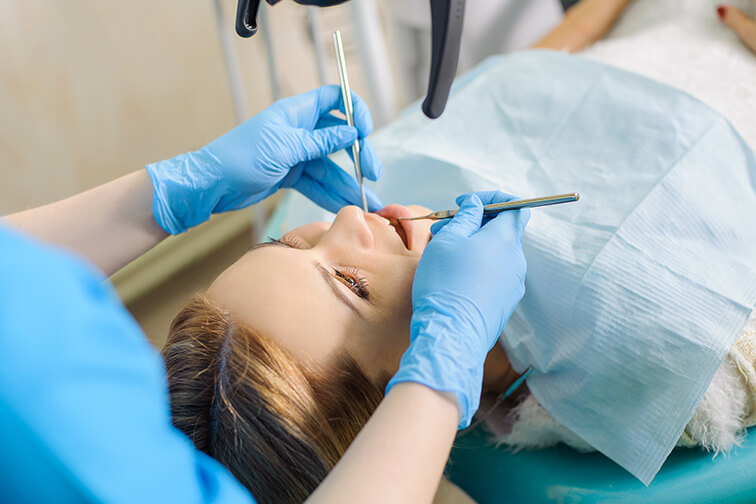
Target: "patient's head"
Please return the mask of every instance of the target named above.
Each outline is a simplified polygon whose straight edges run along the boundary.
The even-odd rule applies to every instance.
[[[365,214],[354,206],[341,210],[332,225],[314,222],[284,235],[280,242],[255,247],[219,276],[204,296],[195,297],[175,318],[163,353],[169,378],[173,423],[192,439],[197,447],[219,460],[262,502],[301,502],[309,495],[340,457],[380,402],[388,379],[398,368],[400,358],[409,343],[412,280],[418,261],[430,237],[428,221],[406,223],[398,231],[377,215]],[[419,215],[428,209],[392,205],[379,212],[386,217]]]
[[[279,241],[257,246],[219,276],[206,293],[209,298],[232,314],[237,321],[265,335],[292,353],[294,358],[314,364],[323,364],[336,355],[346,353],[357,361],[370,378],[396,372],[402,354],[408,345],[411,311],[411,287],[417,264],[430,237],[430,221],[402,222],[401,234],[383,218],[375,214],[366,214],[354,206],[341,209],[332,224],[321,222],[305,225],[286,234]],[[429,212],[426,208],[390,205],[379,212],[388,217],[417,215]]]

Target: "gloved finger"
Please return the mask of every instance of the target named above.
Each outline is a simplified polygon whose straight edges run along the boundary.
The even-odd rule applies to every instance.
[[[340,194],[350,202],[349,204],[356,205],[362,208],[362,201],[360,187],[356,179],[351,174],[344,170],[328,158],[309,163],[305,171],[309,175],[319,181],[322,186],[328,191],[332,193]],[[383,207],[380,200],[369,188],[365,188],[366,199],[369,211],[376,211]]]
[[[318,181],[307,175],[303,175],[293,187],[295,189],[319,206],[333,213],[337,213],[342,207],[351,204],[340,195],[330,194]]]
[[[432,235],[435,235],[442,230],[444,226],[451,222],[451,219],[442,219],[444,220],[435,221],[437,222],[433,223],[430,229]]]
[[[294,186],[298,190],[315,201],[311,195],[318,191],[327,193],[318,197],[329,199],[339,205],[337,210],[346,205],[355,205],[361,207],[362,203],[360,188],[355,178],[342,169],[330,159],[324,158],[307,163],[303,174]],[[376,211],[383,207],[380,199],[369,189],[365,187],[366,198],[369,211]],[[317,185],[313,186],[309,181],[316,181]],[[305,186],[309,192],[305,193]]]
[[[324,157],[349,146],[357,139],[357,133],[356,129],[348,126],[334,126],[326,128],[310,130],[302,129],[297,130],[297,134],[300,142],[292,147],[296,154],[297,162],[301,162],[308,161]]]
[[[278,185],[282,188],[289,188],[294,186],[303,174],[306,163],[299,163],[290,169]],[[277,188],[274,188],[275,191]]]
[[[376,181],[382,173],[382,165],[370,142],[366,139],[360,141],[360,156],[361,168],[363,176],[369,180]],[[353,162],[354,158],[351,146],[346,149],[346,151]]]
[[[471,193],[462,200],[459,208],[454,216],[449,223],[443,226],[438,233],[451,233],[466,237],[471,235],[477,231],[481,226],[483,213],[483,206],[479,197],[475,194]]]
[[[752,51],[756,52],[756,21],[747,16],[743,11],[736,7],[725,5],[717,7],[718,14],[723,23],[736,33],[743,43]]]
[[[365,138],[371,134],[373,130],[373,121],[367,103],[358,95],[353,91],[351,92],[353,107],[354,126],[359,130],[361,138]]]
[[[294,187],[298,191],[307,197],[319,206],[331,212],[336,213],[345,206],[352,205],[362,207],[361,195],[358,188],[356,192],[356,197],[346,198],[339,194],[335,194],[317,180],[307,175],[303,175]],[[369,211],[374,212],[383,207],[383,205],[379,198],[369,189],[365,188],[366,197]]]
[[[503,244],[508,241],[513,241],[521,244],[522,234],[529,221],[530,215],[530,209],[525,208],[523,209],[502,212],[480,229],[478,235],[489,237],[495,235],[495,241]]]
[[[366,139],[360,141],[360,158],[362,173],[365,178],[376,182],[380,177],[382,173],[382,164],[370,141]],[[351,149],[347,149],[349,150],[351,156]]]
[[[509,201],[512,199],[517,199],[513,196],[499,191],[483,191],[481,192],[471,192],[465,193],[457,197],[456,200],[457,205],[459,205],[467,198],[472,195],[478,196],[483,204],[489,204],[492,202],[500,202]],[[431,227],[431,233],[434,235],[438,233],[443,227],[451,221],[449,218],[435,222]],[[487,218],[484,214],[482,221],[484,223],[491,219]],[[500,201],[496,199],[497,195],[500,199]]]
[[[496,190],[494,191],[482,191],[471,193],[466,193],[457,197],[456,202],[459,205],[469,194],[476,194],[480,199],[483,205],[493,204],[506,202],[518,199],[518,197],[501,191]]]
[[[362,173],[365,178],[376,182],[380,177],[382,173],[382,164],[370,141],[366,139],[360,139],[360,157]],[[347,123],[343,120],[329,114],[325,114],[318,122],[316,128],[323,128],[335,126],[342,126]],[[351,145],[345,149],[351,159],[353,160],[352,150]]]
[[[315,127],[317,129],[335,126],[347,126],[347,123],[345,119],[337,117],[330,113],[323,115],[319,118],[317,123]]]
[[[481,191],[473,193],[466,193],[460,196],[456,200],[458,204],[469,194],[476,194],[481,200],[484,205],[500,203],[506,202],[518,199],[516,196],[496,190],[492,191]],[[482,226],[484,226],[498,214],[494,213],[490,214],[483,214]]]
[[[319,117],[329,115],[332,110],[338,110],[345,114],[344,104],[342,99],[340,86],[334,85],[329,85],[317,89],[317,111]],[[373,121],[367,105],[361,97],[353,91],[351,93],[353,108],[354,125],[358,129],[360,138],[366,137],[373,132]]]

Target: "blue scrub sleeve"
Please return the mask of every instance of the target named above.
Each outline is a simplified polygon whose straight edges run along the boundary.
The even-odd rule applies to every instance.
[[[167,386],[162,361],[118,299],[106,280],[81,261],[42,245],[0,226],[0,447],[0,487],[7,502],[212,503],[255,503],[245,488],[219,463],[195,449],[191,441],[171,425]]]

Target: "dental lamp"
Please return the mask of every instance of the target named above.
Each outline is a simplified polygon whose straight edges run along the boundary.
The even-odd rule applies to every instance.
[[[451,86],[455,76],[458,61],[465,5],[465,0],[430,0],[432,27],[432,51],[428,90],[421,108],[427,117],[435,119],[440,116],[445,108]],[[262,0],[238,0],[236,23],[237,34],[246,39],[257,33],[257,14]],[[348,0],[293,0],[299,4],[325,7],[337,5]],[[265,0],[272,6],[281,0]]]

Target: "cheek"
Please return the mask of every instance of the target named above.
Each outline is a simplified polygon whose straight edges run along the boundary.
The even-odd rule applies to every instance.
[[[392,328],[392,333],[399,339],[408,343],[410,321],[412,313],[412,283],[417,261],[411,258],[403,258],[400,264],[393,264],[385,274],[383,279],[386,283],[381,296],[385,303],[382,310],[385,315],[387,324]]]
[[[389,306],[389,309],[395,312],[393,316],[397,316],[399,312],[404,313],[411,310],[411,296],[413,280],[419,257],[404,257],[393,259],[381,269],[380,278],[381,298],[385,300]]]

